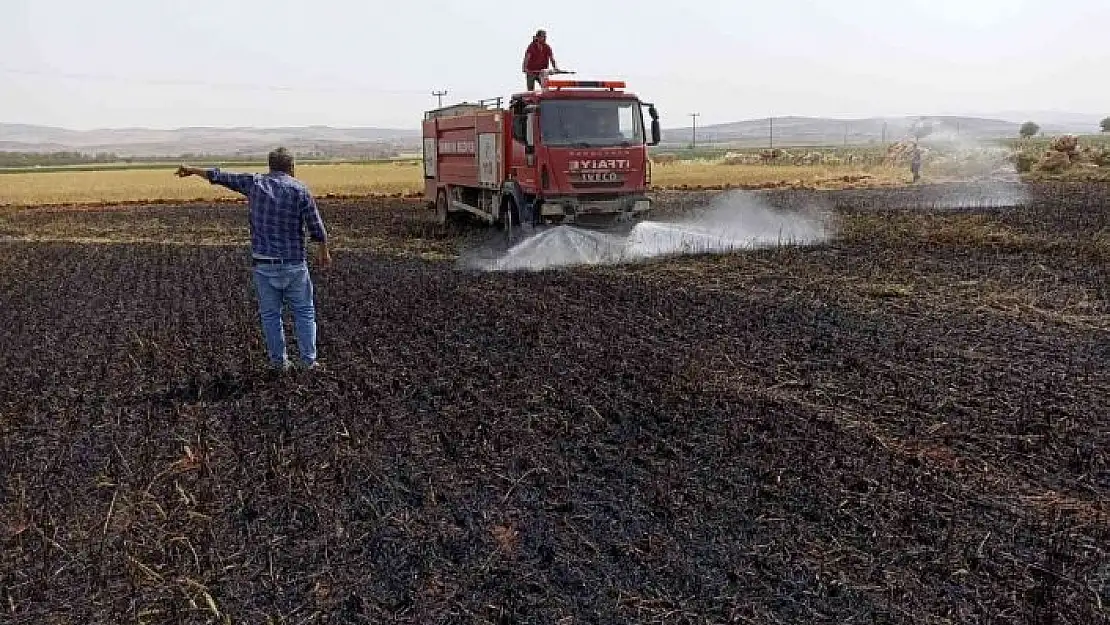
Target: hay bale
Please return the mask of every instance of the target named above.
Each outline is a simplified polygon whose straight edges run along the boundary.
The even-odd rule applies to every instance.
[[[1075,153],[1079,147],[1079,140],[1077,136],[1073,135],[1064,135],[1055,138],[1051,145],[1052,150],[1060,153],[1071,154]]]
[[[783,150],[775,148],[776,149],[765,149],[760,152],[760,157],[765,161],[772,161],[782,157]]]
[[[1099,167],[1110,167],[1110,149],[1103,147],[1091,148],[1088,156],[1089,162]]]
[[[1017,173],[1027,173],[1031,172],[1034,166],[1038,161],[1037,157],[1033,154],[1022,152],[1020,152],[1007,157],[1007,161],[1013,164]]]
[[[823,162],[825,157],[822,153],[814,151],[815,152],[809,152],[795,158],[795,163],[797,164],[809,166],[820,164]]]
[[[1073,163],[1083,165],[1092,165],[1098,167],[1106,167],[1110,166],[1110,149],[1103,147],[1088,145],[1081,147],[1078,151],[1071,156]]]
[[[776,162],[789,161],[793,159],[793,155],[785,150],[777,148],[765,149],[760,152],[760,157],[763,162]]]
[[[891,145],[887,150],[886,159],[887,164],[908,162],[917,144],[913,139],[905,139]]]
[[[724,155],[723,164],[728,165],[748,165],[759,164],[762,160],[759,154],[750,154],[729,152]]]
[[[1037,170],[1047,173],[1059,173],[1069,168],[1073,164],[1067,152],[1055,150],[1047,150],[1037,164]]]

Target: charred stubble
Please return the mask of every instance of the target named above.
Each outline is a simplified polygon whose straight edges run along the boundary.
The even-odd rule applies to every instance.
[[[271,378],[260,367],[263,350],[242,249],[215,245],[10,242],[0,245],[0,298],[5,310],[0,356],[0,604],[6,622],[486,622],[495,623],[1100,622],[1110,602],[1107,509],[1110,442],[1106,275],[1096,262],[1108,218],[1104,191],[1050,189],[1022,210],[982,209],[970,215],[908,204],[897,192],[830,195],[845,223],[836,241],[816,247],[546,273],[490,274],[455,270],[451,262],[414,258],[430,250],[449,255],[456,234],[405,220],[402,208],[329,205],[326,216],[350,241],[330,271],[316,270],[323,374]],[[160,208],[162,220],[217,233],[242,217],[225,208]],[[67,227],[104,230],[111,222],[152,229],[141,217],[97,212],[65,215]],[[43,214],[7,218],[8,229],[62,227]]]

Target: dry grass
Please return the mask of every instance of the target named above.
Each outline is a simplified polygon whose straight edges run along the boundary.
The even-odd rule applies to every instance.
[[[150,200],[182,201],[187,200],[235,199],[238,195],[195,178],[179,179],[173,175],[173,168],[90,171],[21,173],[0,175],[0,203],[21,206],[105,203]],[[879,167],[760,165],[725,165],[712,161],[687,161],[653,167],[653,186],[660,188],[737,186],[741,187],[784,186],[834,188],[893,185],[908,181],[908,172],[898,168]],[[307,183],[317,195],[359,196],[422,193],[423,185],[420,163],[404,161],[387,163],[345,164],[306,164],[298,168],[297,175]],[[238,171],[263,171],[263,167],[247,167]]]
[[[7,204],[20,205],[114,202],[146,200],[182,200],[236,198],[236,194],[197,178],[178,179],[173,173],[174,168],[66,172],[0,174],[0,201]],[[298,167],[297,176],[303,180],[319,195],[374,195],[418,192],[423,190],[420,166],[409,162],[379,163],[361,164],[311,164]],[[264,171],[265,167],[246,167],[235,171]]]
[[[698,160],[652,165],[652,182],[654,186],[665,188],[680,187],[684,185],[692,187],[711,187],[730,185],[742,187],[779,186],[822,188],[826,189],[869,186],[886,186],[909,182],[911,177],[907,168],[876,166],[871,167],[839,165],[727,165],[720,161]]]
[[[1046,182],[1096,183],[1110,183],[1110,167],[1073,166],[1063,170],[1053,172],[1041,170],[1036,170],[1025,175],[1026,179],[1031,181]]]

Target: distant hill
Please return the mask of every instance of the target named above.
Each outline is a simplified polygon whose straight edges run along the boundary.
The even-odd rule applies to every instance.
[[[184,154],[221,155],[262,155],[279,144],[301,153],[316,152],[329,156],[354,156],[385,151],[411,149],[419,146],[419,130],[372,128],[337,128],[321,126],[278,128],[225,128],[191,127],[168,130],[131,128],[79,131],[55,127],[0,123],[0,150],[34,152],[79,151],[89,153],[106,152],[128,157],[161,156],[176,156]]]
[[[1062,132],[1085,133],[1099,132],[1099,122],[1110,114],[1110,110],[1102,115],[1056,111],[1022,110],[992,112],[980,116],[1021,123],[1032,121],[1038,124],[1048,132]]]
[[[932,126],[934,134],[942,133],[947,136],[975,140],[1018,137],[1021,122],[1004,119],[966,116],[916,116],[845,119],[787,116],[773,118],[773,141],[776,146],[819,145],[858,145],[885,141],[892,142],[910,136],[912,128],[923,120]],[[767,146],[772,138],[772,123],[766,118],[697,127],[697,141],[703,144],[713,143],[739,146]],[[1058,115],[1051,121],[1038,121],[1044,133],[1092,133],[1098,131],[1098,124],[1088,124],[1092,116],[1075,116],[1069,119]],[[688,145],[692,137],[692,127],[664,129],[662,139],[666,145]],[[1038,118],[1018,118],[1024,121]]]
[[[139,128],[127,128],[80,131],[48,126],[0,123],[0,151],[44,153],[66,151],[89,153],[112,153],[122,157],[139,157],[195,155],[212,156],[261,156],[277,145],[283,145],[297,153],[326,157],[382,157],[404,152],[419,152],[421,145],[419,129],[363,128],[340,128],[325,126],[274,128],[249,128],[187,127],[167,130]],[[1060,112],[1010,111],[986,116],[913,116],[848,119],[790,116],[774,118],[774,142],[776,146],[864,144],[898,140],[907,137],[913,125],[923,118],[933,125],[934,131],[972,140],[1016,137],[1021,123],[1028,120],[1037,122],[1047,134],[1097,132],[1101,116]],[[768,120],[764,118],[697,127],[697,143],[737,146],[765,146],[769,144],[770,126]],[[691,141],[691,126],[663,129],[663,146],[687,146]]]

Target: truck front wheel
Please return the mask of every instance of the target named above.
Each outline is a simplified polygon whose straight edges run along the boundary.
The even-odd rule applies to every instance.
[[[519,227],[519,211],[515,199],[510,197],[506,199],[501,211],[500,218],[500,227],[507,240],[511,240],[513,235],[513,231]]]

